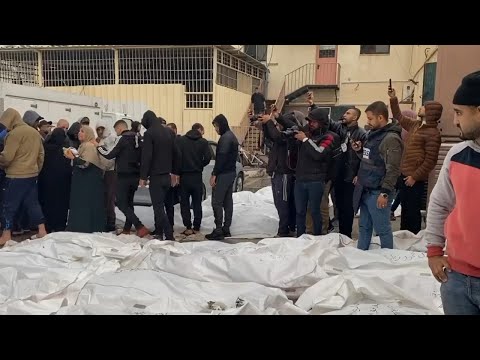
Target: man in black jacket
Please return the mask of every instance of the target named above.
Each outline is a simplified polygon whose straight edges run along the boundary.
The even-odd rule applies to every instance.
[[[177,185],[179,172],[181,155],[176,144],[174,133],[169,129],[163,126],[155,114],[151,111],[147,111],[143,116],[141,123],[145,129],[141,159],[140,176],[140,186],[146,186],[147,179],[151,180],[149,188],[154,212],[157,235],[162,239],[164,233],[166,240],[174,240],[173,233],[173,228],[166,215],[164,202],[166,194],[171,187]]]
[[[342,152],[341,159],[334,183],[337,209],[338,209],[339,232],[351,238],[354,217],[353,202],[354,185],[360,165],[360,160],[351,145],[351,141],[365,143],[366,137],[366,131],[358,126],[358,121],[362,112],[357,108],[352,107],[351,109],[347,110],[340,121],[330,121],[330,130],[336,133],[340,137]]]
[[[236,137],[229,127],[228,121],[224,115],[220,114],[215,117],[212,123],[217,133],[221,136],[218,142],[216,153],[215,164],[210,181],[212,188],[212,205],[216,227],[212,233],[205,236],[209,240],[222,240],[226,237],[230,237],[230,227],[232,222],[233,210],[233,188],[236,177],[236,164],[238,156],[238,141]],[[223,223],[223,213],[225,209],[225,220]]]
[[[296,214],[297,236],[300,236],[306,232],[306,220],[307,206],[310,207],[313,223],[313,235],[321,235],[322,231],[322,219],[320,209],[323,194],[326,181],[328,181],[329,171],[333,165],[340,145],[339,137],[334,133],[327,130],[329,125],[328,113],[323,109],[318,108],[311,111],[307,117],[308,125],[306,132],[300,131],[296,133],[295,138],[301,142],[299,152],[296,172],[295,195]]]
[[[128,130],[128,124],[123,120],[119,120],[114,125],[115,131],[119,138],[114,148],[109,151],[103,146],[99,146],[97,149],[100,155],[108,160],[115,159],[115,170],[117,179],[116,190],[116,200],[118,208],[124,213],[126,220],[122,234],[129,234],[133,223],[137,231],[137,236],[144,237],[149,234],[149,230],[143,225],[135,213],[133,204],[135,192],[137,191],[140,174],[140,163],[141,151],[136,133]]]
[[[271,177],[272,189],[274,201],[279,217],[278,237],[288,237],[295,232],[296,226],[296,217],[294,193],[295,179],[295,170],[298,147],[293,136],[287,136],[284,131],[295,126],[299,126],[293,112],[281,116],[274,108],[271,115],[264,115],[261,119],[263,125],[263,129],[266,139],[272,141],[272,146],[268,158],[267,174]]]
[[[191,130],[177,140],[177,143],[182,157],[180,175],[180,199],[182,220],[186,229],[183,234],[187,236],[200,231],[202,216],[202,204],[203,186],[202,173],[205,166],[209,164],[212,155],[209,146],[208,141],[203,138],[204,128],[201,124],[197,123],[193,125]],[[190,197],[191,199],[194,216],[193,227],[192,231],[192,226],[190,204]]]

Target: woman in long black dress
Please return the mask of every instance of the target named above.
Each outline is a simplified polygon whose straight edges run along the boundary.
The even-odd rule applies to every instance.
[[[104,170],[102,167],[98,152],[94,144],[95,136],[93,130],[87,126],[82,126],[78,136],[81,143],[77,156],[71,150],[65,151],[65,156],[73,161],[73,171],[70,201],[70,211],[68,219],[67,231],[84,233],[103,232],[106,230],[106,216],[104,202],[104,187],[103,176]]]
[[[46,221],[45,225],[48,232],[54,232],[65,231],[68,216],[72,171],[71,161],[65,158],[63,152],[63,147],[67,137],[63,128],[56,128],[44,142],[45,157],[43,167],[39,177],[39,199]]]

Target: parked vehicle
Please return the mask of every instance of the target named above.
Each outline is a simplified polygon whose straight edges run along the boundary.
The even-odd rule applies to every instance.
[[[212,159],[209,164],[204,168],[202,176],[203,184],[203,201],[211,194],[212,189],[209,183],[210,181],[211,173],[213,170],[215,164],[215,160],[212,160],[215,158],[217,143],[209,140],[210,149],[212,153]],[[134,200],[134,206],[152,206],[150,195],[148,187],[143,188],[139,187],[135,195]],[[244,179],[244,173],[243,166],[241,163],[240,152],[236,165],[236,174],[237,174],[234,185],[234,192],[243,191]]]

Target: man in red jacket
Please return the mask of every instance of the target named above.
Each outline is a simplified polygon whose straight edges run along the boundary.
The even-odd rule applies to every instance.
[[[477,207],[480,202],[480,192],[477,187],[480,182],[480,70],[465,77],[453,98],[454,110],[454,123],[460,129],[461,137],[465,141],[453,146],[446,156],[436,184],[432,192],[427,213],[427,225],[424,238],[427,242],[429,265],[434,276],[441,284],[441,295],[445,315],[480,315],[480,244],[478,232],[478,216]],[[447,248],[448,258],[444,254],[444,249],[447,238]]]

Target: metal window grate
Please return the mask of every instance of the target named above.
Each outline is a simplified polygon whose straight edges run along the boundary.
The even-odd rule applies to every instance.
[[[186,108],[213,108],[213,93],[186,93]]]
[[[39,82],[38,63],[38,54],[34,51],[0,51],[0,81],[22,85],[29,86],[40,86]]]
[[[252,94],[256,91],[254,90],[258,87],[259,89],[260,87],[261,80],[259,79],[257,79],[253,78],[252,81],[252,90],[251,92]]]
[[[213,91],[213,49],[210,47],[195,47],[189,48],[184,47],[180,48],[157,48],[119,49],[119,84],[184,84],[186,87],[186,92],[208,93]]]
[[[216,80],[218,84],[232,89],[237,90],[237,71],[234,69],[229,68],[223,65],[217,64],[217,78]]]
[[[90,49],[86,50],[49,50],[43,51],[43,57],[42,61],[44,86],[48,87],[67,86],[82,86],[111,84],[115,84],[114,55],[114,51],[110,49]]]

